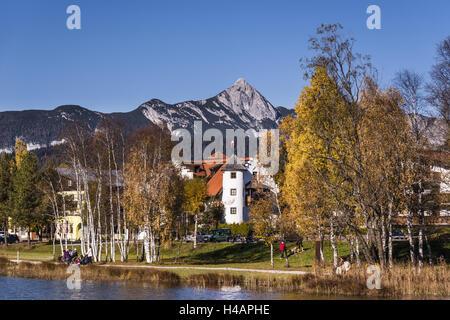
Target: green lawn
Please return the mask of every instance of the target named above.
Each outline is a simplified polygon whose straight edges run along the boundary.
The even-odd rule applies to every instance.
[[[224,266],[240,268],[250,268],[271,269],[270,260],[270,248],[261,243],[238,244],[226,243],[198,243],[197,249],[193,249],[193,243],[184,243],[181,248],[179,257],[175,264],[175,259],[178,253],[178,244],[176,243],[170,248],[161,248],[161,265],[200,266],[207,266],[211,267]],[[0,256],[5,256],[11,259],[16,259],[17,255],[17,251],[20,251],[20,259],[27,260],[33,260],[52,261],[52,246],[47,244],[33,244],[31,249],[28,249],[26,244],[19,244],[17,245],[9,245],[7,250],[3,245],[0,249]],[[301,253],[289,257],[290,269],[310,269],[314,263],[315,251],[313,246],[314,242],[305,241],[304,246],[305,250]],[[274,263],[276,269],[286,269],[285,264],[285,259],[280,259],[279,244],[274,244]],[[324,252],[325,258],[328,263],[332,263],[332,249],[328,241],[324,243]],[[348,255],[349,251],[346,243],[339,243],[338,246],[340,255]],[[136,248],[132,245],[129,256],[129,263],[136,264]],[[120,262],[120,256],[118,250],[116,250],[116,260]],[[294,243],[287,243],[288,250],[294,247]],[[56,250],[56,255],[60,255],[60,249],[58,244]],[[80,247],[76,245],[72,246],[80,252]],[[140,262],[137,264],[144,264]]]
[[[179,258],[175,261],[178,251],[178,242],[170,248],[161,248],[161,265],[224,267],[270,269],[270,248],[259,242],[247,244],[217,243],[198,243],[197,249],[193,249],[193,243],[183,243]],[[11,259],[16,259],[18,249],[20,253],[20,259],[27,260],[37,260],[48,261],[52,260],[52,246],[47,244],[34,244],[30,250],[25,244],[18,244],[0,248],[0,256],[5,256]],[[314,242],[304,241],[304,252],[289,257],[290,270],[309,270],[314,266],[315,254]],[[445,229],[432,237],[432,249],[434,257],[443,257],[446,262],[450,264],[450,252],[449,229]],[[409,254],[408,242],[394,242],[394,258],[399,261],[407,261]],[[274,257],[275,269],[281,270],[286,269],[285,260],[280,258],[279,244],[274,244]],[[332,249],[329,242],[325,240],[324,247],[325,262],[328,266],[332,266]],[[338,242],[339,256],[349,256],[349,249],[346,242]],[[132,245],[130,251],[128,264],[145,264],[136,260],[136,248]],[[116,250],[116,261],[120,264],[120,255]],[[294,247],[295,243],[287,243],[288,250]],[[61,253],[58,244],[56,250],[57,257]],[[80,253],[80,246],[75,246]],[[425,257],[428,254],[425,246]]]

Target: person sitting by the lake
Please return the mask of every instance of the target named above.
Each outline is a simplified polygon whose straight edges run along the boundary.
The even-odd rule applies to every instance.
[[[68,264],[69,264],[71,259],[70,254],[68,248],[64,253],[64,261]]]
[[[82,256],[80,260],[80,265],[86,265],[92,263],[92,258],[89,258],[87,254],[83,256]]]
[[[81,265],[81,260],[79,256],[76,260],[76,264],[79,265]]]
[[[73,252],[70,248],[69,251],[69,256],[70,260],[69,263],[72,263],[74,256],[73,257]]]
[[[284,241],[282,241],[280,245],[281,256],[280,259],[282,259],[283,258],[285,254],[286,248]]]
[[[92,247],[89,247],[89,249],[87,253],[88,261],[88,263],[92,263],[92,259],[93,255],[92,251]]]
[[[340,260],[340,267],[339,265],[336,269],[336,274],[338,275],[342,275],[344,273],[348,272],[350,270],[351,266],[350,262],[346,261],[345,259],[341,257]]]
[[[78,255],[78,254],[76,247],[72,253],[72,261],[77,261]]]

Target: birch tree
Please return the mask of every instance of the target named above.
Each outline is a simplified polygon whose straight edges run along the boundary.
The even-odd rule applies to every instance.
[[[122,201],[128,220],[135,225],[139,226],[144,233],[144,244],[145,258],[147,263],[151,263],[156,262],[158,258],[156,248],[156,239],[161,239],[161,233],[163,228],[168,225],[166,222],[167,212],[170,202],[167,197],[172,194],[171,186],[174,186],[170,182],[174,174],[179,174],[170,161],[171,146],[170,135],[166,132],[158,128],[146,128],[138,131],[130,140],[130,150],[126,164],[124,177],[125,183],[125,189]]]
[[[411,257],[414,255],[413,233],[412,222],[414,216],[417,216],[419,224],[418,254],[419,270],[423,264],[423,244],[425,217],[424,194],[425,188],[424,184],[429,174],[429,164],[427,160],[423,155],[423,151],[427,148],[427,141],[426,137],[430,129],[428,122],[424,119],[423,115],[426,111],[424,88],[424,79],[418,74],[408,70],[402,70],[396,74],[394,82],[400,91],[403,97],[402,107],[410,117],[411,130],[414,141],[413,150],[415,154],[414,169],[414,181],[412,182],[414,186],[407,221],[408,233],[410,244],[410,253]],[[414,258],[410,260],[414,264]]]
[[[443,119],[445,119],[448,126],[450,119],[450,36],[438,43],[436,54],[436,62],[433,66],[430,73],[431,81],[426,85],[427,95],[427,100],[436,110]],[[449,137],[447,132],[447,149],[449,146]]]

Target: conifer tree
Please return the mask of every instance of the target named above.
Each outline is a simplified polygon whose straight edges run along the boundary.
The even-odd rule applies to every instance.
[[[12,194],[12,181],[14,169],[14,161],[13,157],[9,154],[4,153],[0,155],[0,219],[1,227],[4,231],[5,246],[9,245],[8,244],[7,240],[8,236],[9,219],[11,218],[13,209]]]
[[[22,144],[19,140],[16,144],[16,150],[20,150],[16,155],[16,159],[17,169],[13,178],[13,200],[14,204],[13,223],[19,227],[26,228],[27,234],[28,247],[30,247],[30,236],[31,230],[37,219],[37,212],[36,210],[39,205],[39,196],[37,192],[38,175],[37,174],[37,158],[33,153],[25,151],[22,147]]]

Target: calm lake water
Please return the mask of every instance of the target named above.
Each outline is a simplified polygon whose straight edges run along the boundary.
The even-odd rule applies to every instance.
[[[188,287],[156,287],[150,284],[130,282],[102,282],[82,281],[81,290],[72,290],[68,289],[65,280],[49,280],[31,279],[7,277],[0,277],[0,300],[52,300],[57,299],[66,300],[70,299],[87,300],[101,299],[112,300],[116,299],[135,300],[219,300],[261,299],[263,300],[274,299],[308,299],[304,296],[288,294],[284,294],[277,292],[253,292],[240,290],[237,288],[223,288],[218,290],[200,289]]]

